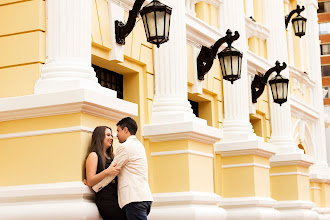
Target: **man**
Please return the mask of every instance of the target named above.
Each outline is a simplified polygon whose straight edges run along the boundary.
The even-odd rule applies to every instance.
[[[145,150],[143,146],[135,135],[137,131],[137,125],[133,118],[127,117],[120,120],[117,124],[117,136],[120,143],[121,143],[117,149],[115,158],[112,163],[117,165],[121,170],[118,176],[118,200],[120,208],[124,208],[127,216],[128,220],[146,220],[150,210],[152,201],[153,201],[148,182],[148,168]],[[97,192],[112,181],[116,176],[108,176],[94,186],[92,188]]]

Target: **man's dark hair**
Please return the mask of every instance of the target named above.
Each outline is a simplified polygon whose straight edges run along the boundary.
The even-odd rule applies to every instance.
[[[121,127],[121,129],[124,129],[126,126],[129,131],[131,135],[135,135],[137,131],[138,127],[136,121],[130,117],[128,117],[121,119],[116,125]]]

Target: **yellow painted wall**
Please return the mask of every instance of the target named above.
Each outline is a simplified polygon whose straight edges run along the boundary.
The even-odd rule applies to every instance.
[[[212,5],[206,3],[202,1],[197,3],[196,2],[195,7],[196,17],[208,24],[214,27],[218,27],[218,9]]]
[[[91,133],[78,131],[74,132],[40,135],[28,136],[24,137],[0,139],[0,166],[7,169],[0,169],[0,174],[3,178],[0,179],[0,186],[49,183],[60,182],[81,181],[83,177],[83,166],[86,156],[87,149],[90,143]],[[51,116],[0,122],[0,134],[5,134],[63,128],[78,126],[93,128],[100,125],[105,125],[109,126],[114,130],[116,129],[115,122],[113,121],[81,113],[74,114]],[[118,146],[118,141],[115,141],[115,145]]]
[[[248,44],[250,52],[251,51],[257,55],[262,57],[266,59],[267,59],[267,44],[266,40],[263,40],[254,36],[248,39]]]
[[[222,185],[222,197],[243,197],[258,196],[262,196],[269,197],[270,194],[269,169],[265,168],[258,167],[252,166],[244,166],[240,167],[223,168],[221,169],[222,173],[221,175]],[[269,164],[268,158],[266,158],[254,155],[246,155],[242,156],[238,156],[226,157],[221,158],[222,165],[229,165],[249,163],[257,163],[262,164],[268,166]]]
[[[29,1],[22,1],[4,0],[0,2],[0,81],[3,82],[0,88],[0,98],[5,97],[19,96],[33,94],[34,90],[34,85],[36,81],[40,76],[41,72],[41,65],[45,62],[46,54],[46,41],[45,37],[46,23],[46,18],[45,1],[41,0]]]
[[[315,203],[316,205],[316,207],[321,207],[321,198],[322,194],[320,185],[320,183],[316,183],[312,182],[310,183],[311,187],[311,201]],[[313,188],[312,190],[312,187],[315,187],[320,188],[320,189]]]
[[[306,103],[309,104],[311,103],[310,91],[308,86],[305,84],[303,87],[303,83],[298,81],[297,83],[297,87],[295,89],[294,84],[294,79],[295,78],[291,77],[288,79],[293,83],[289,83],[290,87],[290,94],[294,95],[296,97]]]
[[[254,18],[258,23],[262,24],[264,23],[263,14],[263,0],[253,0],[254,14]]]
[[[194,191],[209,192],[214,192],[213,163],[213,158],[186,153],[184,154],[167,155],[151,156],[151,162],[152,172],[151,179],[153,193],[172,192]],[[151,152],[162,152],[182,150],[192,150],[206,153],[213,154],[213,146],[189,140],[179,140],[175,141],[154,142],[149,143]]]

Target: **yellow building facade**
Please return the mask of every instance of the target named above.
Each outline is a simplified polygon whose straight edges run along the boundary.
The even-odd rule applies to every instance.
[[[125,45],[117,44],[115,36],[115,20],[126,21],[135,0],[0,0],[0,219],[101,219],[93,201],[94,193],[83,184],[84,164],[93,129],[100,125],[107,125],[116,131],[116,124],[121,118],[131,116],[137,121],[139,128],[137,136],[146,149],[149,168],[149,182],[154,199],[149,219],[161,220],[170,219],[236,220],[247,219],[298,220],[330,219],[330,170],[327,163],[321,73],[318,41],[317,0],[203,0],[162,0],[172,11],[169,41],[158,48],[147,41],[142,20],[137,19],[134,29],[126,39]],[[223,79],[219,62],[215,59],[212,67],[203,80],[198,79],[196,61],[202,46],[210,47],[219,39],[225,36],[227,29],[239,32],[240,36],[232,45],[243,53],[241,78],[232,84]],[[265,90],[256,103],[252,103],[251,84],[255,76],[265,74],[268,69],[272,68],[277,60],[288,63],[288,67],[280,73],[290,80],[288,101],[280,106],[274,102],[270,88],[266,85]],[[306,6],[302,13],[307,19],[306,35],[301,38],[295,36],[291,24],[285,29],[284,16],[296,8],[297,4]]]

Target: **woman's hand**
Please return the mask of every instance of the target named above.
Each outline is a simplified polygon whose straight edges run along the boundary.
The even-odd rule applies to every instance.
[[[107,174],[109,175],[113,175],[117,176],[119,173],[121,169],[122,168],[116,168],[116,165],[118,164],[113,164],[115,165],[112,165],[105,170],[107,170]]]

